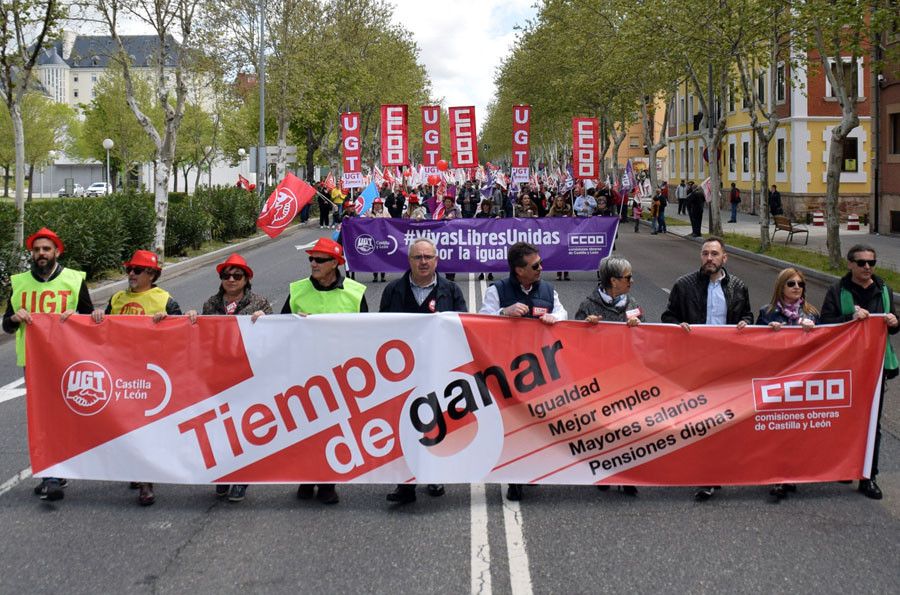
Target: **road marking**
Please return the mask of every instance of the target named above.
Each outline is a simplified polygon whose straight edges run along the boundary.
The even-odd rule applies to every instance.
[[[24,385],[25,379],[22,377],[1,387],[0,388],[0,403],[2,403],[23,396],[26,392]]]
[[[530,575],[528,557],[525,545],[521,508],[519,502],[503,499],[503,511],[507,548],[511,591],[513,595],[531,595],[533,591]]]
[[[0,486],[0,496],[3,495],[18,485],[18,484],[32,476],[32,469],[29,467],[24,469],[1,485]]]
[[[660,288],[664,293],[669,294],[671,293],[671,290],[666,288]]]
[[[488,533],[488,513],[486,497],[486,486],[482,483],[472,483],[470,487],[470,503],[471,509],[470,513],[471,525],[470,537],[471,557],[471,594],[476,595],[490,595],[492,591],[490,560],[490,551]]]

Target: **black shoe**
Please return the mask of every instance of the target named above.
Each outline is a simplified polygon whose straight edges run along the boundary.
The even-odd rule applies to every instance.
[[[33,488],[34,494],[42,497],[46,494],[47,490],[48,483],[52,480],[58,481],[58,485],[60,489],[67,487],[68,483],[66,479],[48,478],[43,478],[39,484]]]
[[[559,281],[563,280],[562,279],[562,274],[561,272],[557,272],[556,275],[556,279]]]
[[[339,501],[339,497],[336,491],[334,484],[319,484],[318,490],[316,498],[320,502],[327,505],[337,504]]]
[[[713,495],[717,487],[705,487],[700,489],[695,493],[694,497],[695,501],[699,502],[703,502],[709,500]]]
[[[843,484],[852,484],[853,480],[840,480],[836,483]]]
[[[235,484],[237,485],[232,485],[228,494],[228,502],[242,502],[245,498],[246,492],[248,485],[244,484]]]
[[[509,484],[508,489],[506,494],[506,498],[511,501],[520,501],[523,496],[523,486],[520,484]]]
[[[494,280],[494,277],[492,273],[489,273],[487,277],[487,280],[490,281]]]
[[[129,489],[135,490],[139,489],[141,484],[138,482],[129,482]]]
[[[439,497],[445,495],[445,490],[444,485],[440,484],[427,484],[427,490],[428,494],[432,497]]]
[[[138,501],[139,505],[144,506],[152,505],[155,501],[155,496],[153,490],[153,483],[140,483]]]
[[[596,487],[599,491],[604,492],[608,491],[610,488],[610,486],[608,485],[597,485]]]
[[[565,281],[569,281],[571,280],[568,272],[564,272],[563,276],[563,280]]]
[[[66,481],[55,478],[48,478],[42,482],[43,488],[40,494],[40,499],[51,501],[55,501],[63,499],[64,495],[62,481]]]
[[[217,484],[215,487],[215,494],[217,498],[225,498],[228,494],[230,489],[230,485],[226,484]]]
[[[785,484],[778,484],[771,489],[769,493],[770,501],[774,503],[777,503],[786,498],[788,494],[788,491]]]
[[[874,479],[862,479],[859,483],[858,491],[864,494],[868,498],[876,500],[881,500],[883,497],[883,493],[877,484]]]
[[[416,501],[415,485],[403,484],[397,486],[395,490],[386,496],[387,501],[400,504],[408,504]]]
[[[375,273],[373,275],[373,282],[378,282],[378,275],[379,274]]]
[[[314,497],[315,484],[302,484],[298,486],[297,493],[297,498],[303,500],[308,500]]]
[[[486,279],[484,273],[480,273],[477,278],[478,281]]]
[[[385,273],[381,272],[383,273],[380,273],[380,281],[383,282],[385,281]]]
[[[622,485],[622,490],[625,495],[632,496],[637,496],[638,491],[636,487],[637,486],[628,485],[624,485],[623,487]]]

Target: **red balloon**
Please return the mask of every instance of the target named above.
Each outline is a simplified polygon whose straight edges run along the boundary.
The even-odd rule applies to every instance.
[[[448,168],[448,162],[445,160],[439,160],[436,165],[439,171],[446,171]]]
[[[429,185],[434,186],[438,185],[440,181],[440,177],[438,175],[432,174],[428,176],[427,180]]]

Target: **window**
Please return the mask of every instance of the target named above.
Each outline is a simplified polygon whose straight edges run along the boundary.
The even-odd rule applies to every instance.
[[[843,161],[841,171],[844,172],[859,172],[858,159],[858,138],[846,138],[844,141],[844,148]]]
[[[679,122],[684,122],[686,121],[685,110],[685,98],[681,96],[680,103],[680,115]]]
[[[893,155],[900,155],[900,113],[891,113],[889,117],[890,119],[890,131],[889,152]]]
[[[766,105],[766,95],[765,91],[766,87],[766,72],[761,72],[758,77],[757,84],[757,95],[761,104]]]
[[[832,72],[837,76],[837,70],[840,66],[842,72],[844,83],[849,89],[849,95],[852,97],[859,97],[859,89],[856,64],[848,60],[846,61],[842,60],[841,62],[833,61],[831,65]],[[837,97],[837,93],[830,86],[828,97]]]
[[[94,83],[98,82],[97,81],[97,76],[96,74],[92,74],[91,77],[91,81]]]
[[[682,145],[680,148],[681,166],[682,176],[687,170],[687,155],[684,147]]]
[[[694,148],[690,147],[688,151],[688,166],[687,168],[689,176],[693,174],[694,168]]]
[[[743,93],[742,91],[742,108],[744,109],[748,109],[751,105],[751,100],[748,93]]]
[[[689,100],[689,112],[691,117],[693,117],[695,112],[694,109],[694,97],[690,95]]]
[[[638,137],[634,136],[630,136],[629,139],[629,147],[632,148],[638,148],[639,146],[639,142]]]
[[[736,147],[733,143],[729,145],[729,172],[733,174],[736,170]]]
[[[731,88],[733,89],[729,89],[728,97],[729,99],[729,112],[735,112],[735,89]]]
[[[750,158],[749,141],[742,141],[742,172],[746,174],[750,172]]]
[[[75,74],[73,80],[73,81],[77,83],[79,80],[79,78],[77,74]]]
[[[776,142],[776,161],[777,173],[785,173],[785,139],[779,138]]]
[[[76,88],[76,90],[74,90],[74,97],[77,98],[79,97],[79,92]]]
[[[778,63],[776,70],[776,103],[784,103],[786,96],[786,72],[784,63]]]
[[[676,172],[676,160],[674,151],[674,147],[670,145],[668,158],[670,165],[670,174],[674,175]]]

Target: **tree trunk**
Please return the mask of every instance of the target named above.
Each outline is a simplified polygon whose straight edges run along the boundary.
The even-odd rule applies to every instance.
[[[827,168],[825,206],[826,229],[827,235],[826,244],[830,263],[833,268],[840,269],[843,264],[841,254],[841,245],[839,233],[839,195],[840,175],[844,149],[844,139],[841,135],[841,126],[837,126],[832,129]]]
[[[33,199],[34,177],[34,163],[28,165],[28,174],[27,176],[29,184],[28,190],[27,201],[29,202]]]
[[[155,186],[154,191],[155,196],[154,203],[156,215],[156,220],[154,242],[154,251],[159,255],[161,260],[165,253],[165,239],[167,219],[168,203],[168,189],[170,170],[170,165],[158,159],[155,164],[154,181]]]
[[[278,128],[277,135],[276,177],[278,181],[284,179],[286,170],[286,140],[289,124],[288,118],[279,116],[277,124]]]
[[[15,159],[15,204],[17,211],[17,217],[14,229],[14,240],[17,246],[24,247],[24,200],[25,156],[24,131],[20,106],[18,102],[13,102],[9,109],[11,117],[14,135]]]
[[[305,160],[307,176],[307,180],[311,185],[313,182],[313,170],[315,166],[315,151],[319,148],[315,136],[311,127],[307,127],[306,152],[306,160]]]
[[[4,167],[5,172],[4,175],[4,197],[9,197],[9,191],[10,171],[10,167],[8,163]]]
[[[769,218],[769,208],[768,203],[769,189],[768,155],[769,140],[765,134],[758,134],[758,139],[760,143],[760,152],[767,157],[761,161],[761,176],[762,196],[759,215],[760,231],[760,250],[764,252],[768,249],[770,245],[768,228]]]
[[[710,205],[709,230],[711,235],[721,236],[723,233],[721,218],[720,204],[721,196],[718,148],[718,138],[714,137],[712,143],[707,144],[707,152],[709,160],[710,186],[711,190]]]

